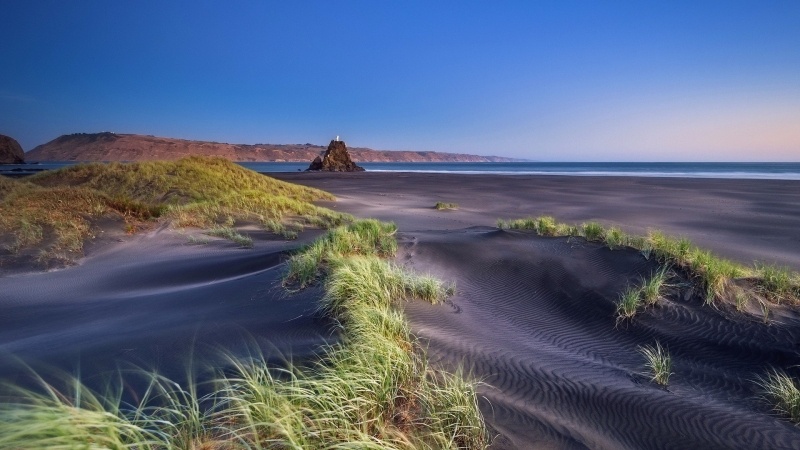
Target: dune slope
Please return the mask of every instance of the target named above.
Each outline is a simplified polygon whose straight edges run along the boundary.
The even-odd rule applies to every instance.
[[[755,449],[796,448],[800,443],[800,429],[772,414],[753,380],[771,367],[781,367],[798,377],[800,358],[794,347],[800,336],[800,318],[790,310],[767,325],[752,317],[702,305],[701,293],[686,280],[675,282],[667,300],[615,328],[614,302],[626,287],[639,282],[657,269],[656,264],[632,249],[612,250],[579,238],[546,238],[523,232],[498,231],[488,228],[416,233],[406,237],[403,259],[415,269],[457,282],[458,289],[449,306],[432,306],[416,302],[405,308],[416,333],[430,342],[431,357],[448,367],[463,365],[484,381],[482,410],[489,424],[502,434],[494,448],[656,448]],[[673,375],[666,390],[651,382],[638,347],[659,341],[673,356]]]

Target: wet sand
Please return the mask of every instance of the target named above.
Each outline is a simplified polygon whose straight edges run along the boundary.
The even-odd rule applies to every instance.
[[[767,261],[800,268],[800,182],[678,179],[367,173],[352,174],[282,173],[274,177],[324,189],[340,198],[324,206],[361,216],[395,221],[399,227],[399,264],[457,283],[456,294],[441,306],[409,301],[404,307],[416,334],[428,345],[431,361],[449,368],[463,367],[482,380],[481,406],[488,423],[499,433],[493,448],[593,448],[721,448],[762,449],[800,448],[800,429],[772,413],[752,381],[773,366],[800,377],[800,316],[790,307],[775,308],[767,322],[757,312],[737,313],[730,307],[708,308],[686,278],[675,278],[667,300],[621,325],[614,320],[614,302],[625,288],[653,272],[657,264],[632,248],[612,250],[578,239],[538,237],[528,232],[499,231],[495,220],[549,214],[566,223],[596,220],[639,234],[653,228],[685,236],[719,254],[744,262]],[[286,252],[313,238],[313,232],[292,243],[254,232],[255,249],[240,249],[225,241],[188,246],[186,237],[169,230],[158,230],[94,250],[78,266],[51,272],[0,275],[0,353],[73,371],[79,364],[84,378],[130,362],[179,377],[189,357],[213,366],[221,348],[237,353],[260,347],[274,360],[310,358],[322,344],[335,340],[331,322],[314,311],[322,291],[319,287],[291,294],[279,286]],[[666,390],[650,382],[637,347],[657,342],[667,346],[674,360],[674,373]],[[3,363],[0,376],[23,378],[19,366]],[[459,203],[457,211],[436,211],[436,201]]]

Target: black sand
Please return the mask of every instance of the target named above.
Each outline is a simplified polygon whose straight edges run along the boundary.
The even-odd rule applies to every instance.
[[[447,304],[434,306],[412,301],[404,306],[416,333],[429,344],[432,361],[450,367],[463,366],[483,380],[481,405],[488,422],[500,433],[494,448],[703,448],[779,449],[800,447],[800,429],[772,413],[752,380],[774,366],[799,377],[800,316],[794,308],[776,307],[766,324],[758,314],[737,313],[729,306],[707,307],[685,279],[676,278],[668,300],[616,327],[613,305],[622,290],[654,271],[655,263],[633,249],[610,250],[578,239],[544,238],[524,232],[498,231],[494,221],[547,214],[567,223],[595,220],[643,235],[650,227],[686,237],[718,254],[747,263],[759,259],[800,269],[800,182],[790,181],[360,173],[356,174],[274,174],[278,178],[325,189],[340,198],[327,206],[357,215],[395,221],[399,225],[401,249],[397,262],[457,283],[457,293]],[[0,351],[32,362],[38,361],[71,370],[79,359],[84,377],[129,361],[169,373],[179,373],[191,353],[212,365],[219,348],[239,350],[260,346],[274,359],[286,354],[300,360],[331,339],[331,324],[314,312],[320,288],[289,295],[279,284],[285,252],[299,243],[257,239],[254,250],[242,250],[222,241],[195,247],[173,231],[163,230],[95,250],[78,266],[50,273],[4,274],[0,279]],[[650,383],[637,347],[657,341],[668,347],[675,361],[668,389]],[[457,211],[436,211],[436,201],[459,203]],[[24,376],[14,365],[2,364],[3,376]]]

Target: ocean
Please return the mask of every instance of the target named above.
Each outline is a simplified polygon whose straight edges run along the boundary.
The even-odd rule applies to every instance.
[[[800,163],[697,163],[677,162],[663,163],[641,162],[511,162],[509,163],[360,163],[367,171],[376,172],[458,173],[463,174],[600,176],[622,176],[755,179],[800,180]],[[308,167],[308,163],[282,162],[240,162],[243,166],[261,173],[302,171]],[[72,165],[75,162],[49,162],[42,163],[15,165],[0,165],[0,174],[11,175],[20,175]]]
[[[586,163],[568,162],[512,162],[510,163],[360,163],[367,171],[382,172],[452,173],[469,174],[530,175],[614,176],[682,177],[697,178],[769,179],[800,180],[800,163],[660,163],[590,162]],[[304,170],[308,165],[304,163],[240,163],[244,166],[260,172],[289,171]]]

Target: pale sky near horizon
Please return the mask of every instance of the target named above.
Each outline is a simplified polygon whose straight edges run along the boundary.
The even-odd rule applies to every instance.
[[[800,1],[406,1],[393,3],[368,1],[204,1],[0,0],[4,18],[4,36],[0,44],[0,133],[15,137],[26,151],[66,133],[109,131],[236,143],[325,143],[338,134],[350,145],[393,150],[426,150],[508,156],[545,161],[800,161]]]

